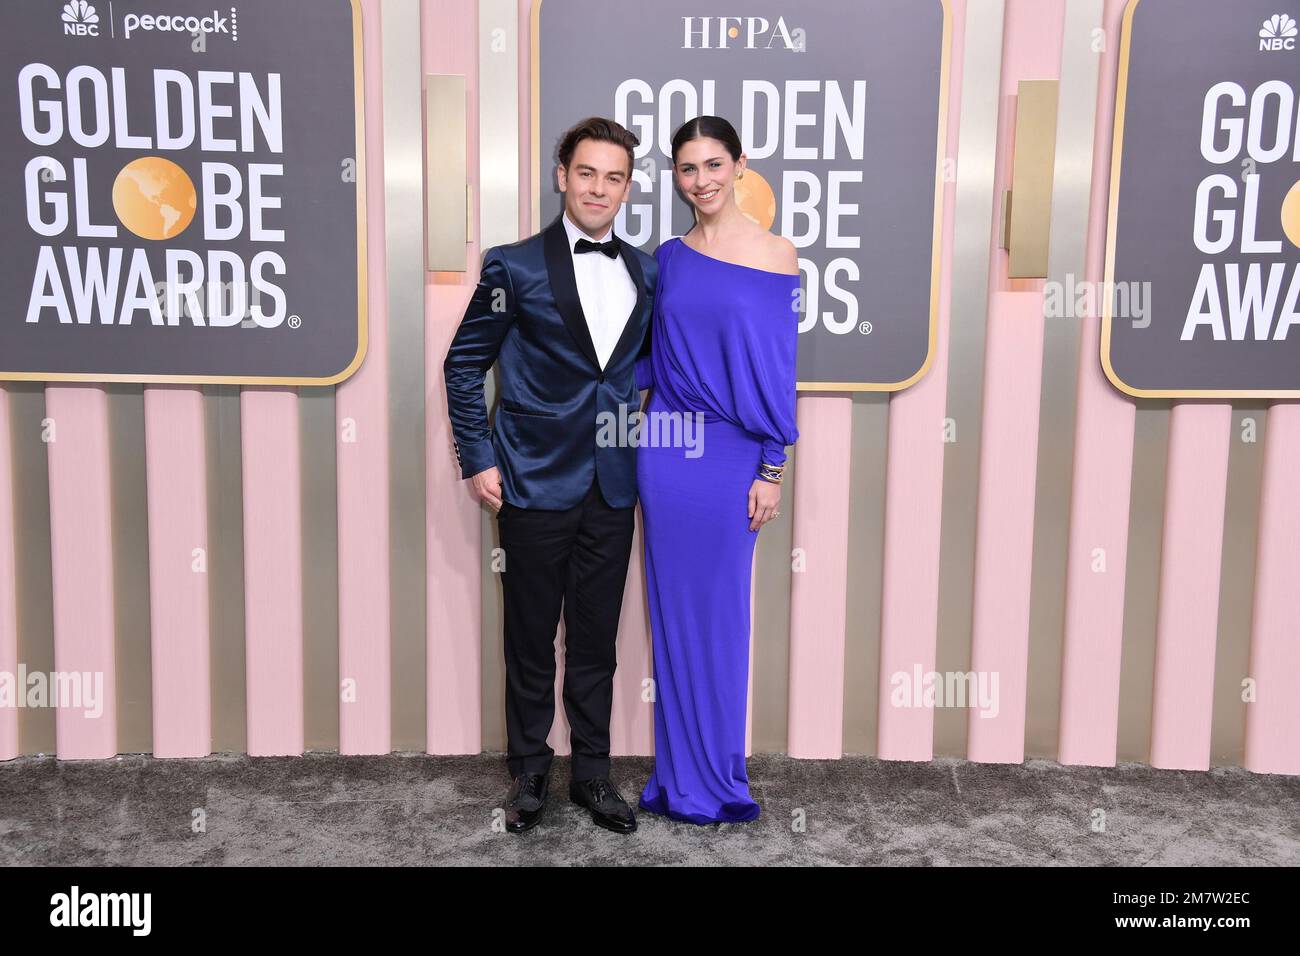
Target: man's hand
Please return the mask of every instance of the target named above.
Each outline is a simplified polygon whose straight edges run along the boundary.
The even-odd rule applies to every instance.
[[[781,494],[780,484],[757,478],[752,483],[748,498],[748,515],[751,519],[749,531],[756,531],[773,518],[778,510]]]
[[[501,479],[498,467],[494,466],[472,476],[471,481],[475,492],[479,499],[493,508],[494,512],[500,510],[502,504],[501,487]]]

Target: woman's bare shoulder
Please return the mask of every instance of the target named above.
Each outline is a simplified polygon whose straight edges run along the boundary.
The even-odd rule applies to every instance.
[[[799,273],[797,250],[791,241],[783,236],[763,231],[755,247],[755,253],[760,259],[757,268],[773,272],[795,275]]]

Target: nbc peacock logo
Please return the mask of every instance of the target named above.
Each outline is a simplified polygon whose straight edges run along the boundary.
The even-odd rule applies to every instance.
[[[74,36],[99,36],[99,17],[94,6],[85,0],[70,0],[64,5],[62,13],[63,30],[65,35]]]
[[[1276,14],[1265,20],[1259,31],[1260,42],[1259,51],[1273,51],[1294,50],[1296,45],[1297,32],[1297,20],[1286,14]]]

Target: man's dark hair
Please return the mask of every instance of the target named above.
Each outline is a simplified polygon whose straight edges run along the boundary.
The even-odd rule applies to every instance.
[[[578,143],[585,139],[589,139],[616,144],[624,147],[627,151],[630,175],[634,162],[634,151],[640,141],[636,136],[616,121],[601,117],[590,117],[581,121],[566,132],[560,142],[558,150],[558,162],[567,169]]]

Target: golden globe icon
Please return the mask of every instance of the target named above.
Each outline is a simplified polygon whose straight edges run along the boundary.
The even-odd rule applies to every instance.
[[[197,206],[197,194],[194,184],[186,172],[174,162],[155,156],[148,156],[131,161],[117,174],[112,191],[113,206],[118,218],[132,232],[143,239],[158,240],[171,239],[183,232],[193,220]]]

